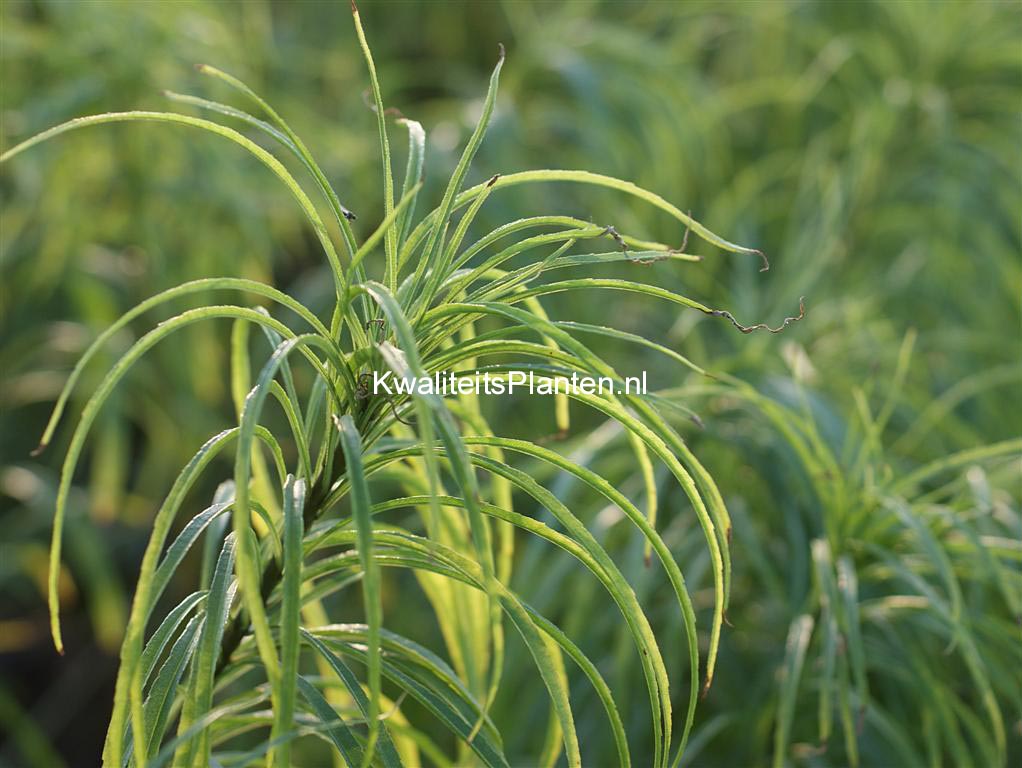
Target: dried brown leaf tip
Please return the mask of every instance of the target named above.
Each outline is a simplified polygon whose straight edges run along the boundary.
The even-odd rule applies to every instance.
[[[747,326],[739,323],[732,313],[726,310],[710,310],[708,314],[717,317],[723,317],[727,319],[740,331],[745,334],[758,330],[765,330],[772,334],[780,333],[791,324],[802,320],[805,316],[805,312],[804,297],[800,297],[799,304],[799,315],[786,317],[779,327],[772,327],[764,323]]]

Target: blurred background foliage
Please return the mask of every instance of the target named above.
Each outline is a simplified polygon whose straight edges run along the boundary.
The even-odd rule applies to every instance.
[[[1021,434],[1019,328],[1022,281],[1022,6],[1012,2],[870,2],[600,3],[363,3],[386,102],[425,124],[434,178],[443,178],[475,122],[499,42],[509,50],[497,111],[469,181],[535,167],[583,168],[630,179],[666,197],[730,239],[765,249],[773,268],[702,246],[703,264],[622,265],[606,271],[652,270],[656,280],[747,321],[779,321],[806,296],[807,318],[780,336],[752,335],[632,296],[549,302],[550,315],[589,323],[614,315],[617,325],[679,350],[718,377],[699,377],[638,348],[601,338],[598,349],[621,371],[648,369],[649,381],[700,415],[683,432],[719,483],[734,518],[735,581],[717,681],[699,709],[689,758],[698,765],[986,763],[997,735],[989,698],[1001,712],[1009,760],[1022,756],[1020,457],[1015,439]],[[12,765],[96,764],[108,717],[116,652],[150,517],[177,471],[203,440],[232,421],[226,358],[228,327],[199,326],[160,345],[132,374],[104,413],[76,487],[64,579],[68,656],[56,658],[47,635],[42,589],[61,439],[39,458],[29,457],[67,373],[88,342],[122,312],[157,291],[199,276],[238,275],[271,281],[315,308],[329,300],[325,265],[287,192],[235,147],[167,127],[114,126],[74,133],[5,165],[0,178],[0,408],[0,725],[7,733],[0,760]],[[367,81],[344,2],[60,2],[3,0],[1,43],[3,148],[71,116],[134,108],[168,108],[162,89],[226,97],[191,68],[204,61],[239,76],[267,98],[305,140],[367,235],[382,216],[374,117],[362,98]],[[575,637],[625,702],[634,687],[636,744],[645,739],[638,667],[597,589],[550,549],[532,541],[521,548],[515,588]],[[669,223],[596,192],[553,186],[527,195],[496,193],[481,213],[479,226],[541,211],[567,213],[673,244],[682,237]],[[581,511],[653,608],[666,583],[614,515],[562,478],[548,478],[558,495]],[[581,412],[560,448],[642,495],[626,443]],[[513,755],[534,753],[547,716],[542,692],[524,680],[496,709]],[[660,524],[691,585],[706,585],[708,564],[685,501],[667,496]],[[511,437],[553,433],[552,409],[542,402],[496,400],[484,404],[494,427]],[[593,699],[578,692],[583,749],[611,748]],[[853,595],[867,658],[848,658],[845,621],[831,598]],[[413,630],[429,608],[391,592],[387,620]],[[666,614],[657,635],[683,631]],[[134,335],[160,319],[158,311],[132,327]],[[697,608],[705,613],[713,598],[696,592]]]

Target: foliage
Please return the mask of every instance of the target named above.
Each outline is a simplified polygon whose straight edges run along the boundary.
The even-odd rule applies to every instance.
[[[365,380],[382,365],[401,378],[472,363],[461,375],[472,376],[477,363],[516,354],[542,362],[486,365],[498,378],[520,369],[556,378],[575,371],[623,379],[574,334],[548,319],[536,296],[595,288],[642,293],[739,324],[731,314],[646,283],[589,277],[539,282],[544,272],[614,261],[693,260],[683,252],[570,217],[547,215],[509,221],[461,249],[468,227],[489,195],[505,186],[562,181],[608,187],[660,208],[713,245],[739,253],[758,253],[722,239],[661,198],[630,183],[583,171],[535,171],[506,175],[463,191],[465,176],[493,114],[503,49],[481,115],[438,207],[412,225],[424,154],[422,126],[403,118],[410,144],[401,200],[395,205],[386,115],[373,61],[355,10],[356,30],[368,64],[383,160],[385,216],[376,232],[359,246],[350,227],[352,217],[304,145],[283,119],[243,83],[208,65],[200,70],[240,91],[264,118],[218,102],[183,96],[171,97],[259,129],[305,167],[332,213],[348,259],[343,265],[330,233],[307,193],[276,156],[237,131],[207,119],[163,112],[109,113],[66,122],[10,149],[4,161],[42,141],[90,125],[132,121],[171,123],[214,133],[246,149],[285,184],[309,220],[331,269],[336,295],[329,329],[303,304],[265,284],[241,278],[202,279],[165,291],[120,318],[90,346],[69,378],[38,449],[47,447],[80,373],[109,338],[138,314],[184,295],[223,290],[257,295],[297,315],[299,323],[284,324],[269,312],[226,303],[196,307],[161,322],[119,358],[89,399],[68,448],[56,501],[48,583],[52,638],[61,653],[60,570],[64,523],[75,467],[98,411],[137,359],[180,328],[214,318],[233,319],[231,384],[240,423],[210,439],[179,475],[153,522],[125,634],[104,761],[110,765],[179,762],[205,766],[241,732],[270,727],[263,750],[279,765],[290,765],[292,741],[307,733],[327,737],[349,764],[394,763],[401,749],[413,761],[428,732],[414,727],[392,733],[384,717],[382,676],[394,682],[392,702],[409,695],[428,709],[487,764],[509,764],[488,709],[501,690],[505,614],[528,647],[550,698],[551,729],[542,761],[555,761],[562,748],[570,765],[582,764],[563,655],[569,655],[592,681],[608,714],[622,763],[631,762],[619,711],[595,665],[507,585],[513,566],[515,526],[575,556],[606,588],[632,634],[648,689],[656,764],[679,763],[691,727],[700,675],[694,614],[683,576],[653,526],[657,502],[650,482],[645,516],[598,475],[575,465],[564,466],[628,512],[669,575],[685,625],[690,691],[674,758],[672,698],[662,654],[645,614],[618,568],[577,516],[503,456],[516,445],[493,435],[473,399],[463,395],[453,413],[436,393],[392,397],[367,391]],[[636,458],[652,482],[651,453],[663,461],[691,499],[712,559],[715,602],[703,688],[711,686],[730,575],[730,524],[717,487],[653,403],[635,395],[570,394],[627,429]],[[457,671],[410,638],[392,634],[383,653],[382,565],[409,569],[419,574]],[[199,475],[230,442],[235,450],[233,482],[164,549],[180,508]],[[204,531],[211,579],[169,611],[152,635],[146,631],[159,600],[186,553]],[[360,585],[366,623],[320,626],[324,597]],[[527,494],[550,510],[564,532],[513,512],[511,490]],[[272,352],[252,382],[248,327],[262,327]],[[301,675],[304,644],[338,673],[334,682]],[[419,509],[421,523],[376,524],[374,514],[401,508]],[[399,490],[374,508],[367,477],[378,472]],[[260,424],[271,395],[286,416],[288,430],[276,432]],[[385,261],[383,281],[368,280],[363,261],[382,241]],[[346,666],[345,659],[365,663],[368,700]],[[335,711],[355,704],[367,728],[362,734]],[[609,240],[616,250],[572,255],[572,246]],[[556,465],[565,461],[529,442],[517,447]],[[309,366],[302,402],[291,355]],[[485,440],[473,452],[454,412]],[[493,319],[510,323],[476,337],[470,326]],[[559,427],[567,431],[567,395],[561,395]],[[340,681],[351,701],[325,696]],[[533,260],[508,270],[511,260],[538,249]],[[336,523],[326,515],[346,502],[349,512]],[[210,524],[230,512],[231,533]],[[401,427],[413,411],[415,432]],[[470,268],[473,256],[497,250]],[[517,338],[530,330],[540,343]],[[285,456],[284,434],[295,448]]]
[[[348,123],[379,121],[379,141],[418,133],[384,109],[350,122],[352,94],[329,100],[346,118],[325,117],[319,98],[293,99],[213,11],[198,59],[224,61],[270,89],[316,150],[322,173],[284,123],[222,77],[206,94],[234,105],[224,114],[192,98],[187,123],[212,118],[241,132],[228,135],[277,173],[268,149],[302,185],[269,185],[258,162],[243,168],[216,138],[182,142],[182,133],[121,128],[68,134],[49,149],[3,164],[17,191],[4,211],[5,253],[5,402],[31,414],[62,391],[65,361],[151,290],[182,281],[104,337],[66,402],[95,420],[92,439],[71,438],[84,470],[64,473],[70,566],[49,583],[72,605],[80,588],[101,643],[114,648],[128,623],[110,750],[165,749],[178,762],[263,760],[318,764],[328,752],[387,763],[568,761],[577,743],[586,762],[671,761],[692,724],[685,763],[1006,764],[1019,755],[1019,442],[1022,424],[1004,396],[1022,374],[1003,332],[1018,320],[1018,12],[997,4],[865,5],[859,15],[837,5],[692,6],[670,14],[648,7],[616,12],[576,3],[542,12],[510,3],[497,39],[514,40],[500,98],[472,104],[493,125],[475,166],[504,173],[489,187],[450,151],[454,97],[467,95],[489,31],[462,57],[449,9],[431,11],[382,39],[381,78],[406,113],[430,118],[430,170],[420,190],[414,141],[403,188],[374,201],[376,154]],[[646,401],[577,404],[553,413],[533,403],[362,399],[357,374],[375,368],[489,365],[503,373],[531,358],[536,372],[649,368],[651,380],[678,384]],[[678,208],[663,217],[606,189],[601,174],[564,177],[587,187],[511,172],[525,164],[592,167],[703,208],[699,218],[745,242],[768,243],[775,270],[760,278],[756,256],[720,259],[693,240],[686,256],[626,237],[627,255],[606,228],[678,245],[689,218]],[[26,502],[20,529],[4,534],[28,577],[36,573],[58,482],[25,455],[32,429],[17,429],[3,491]],[[744,335],[700,312],[651,309],[680,279],[702,308],[733,303],[750,316],[784,317],[807,294],[810,318],[783,337]],[[80,233],[115,243],[136,185],[142,185],[143,248],[69,254]],[[217,423],[229,391],[237,425],[207,444],[163,504],[154,499]],[[133,16],[158,41],[195,21],[185,10]],[[416,61],[426,38],[444,47],[446,93]],[[111,168],[129,171],[105,189],[116,197],[95,222],[40,228],[99,207]],[[150,541],[129,624],[123,579],[135,582],[139,531]],[[561,213],[492,241],[476,236],[540,211]],[[124,358],[133,364],[101,410],[87,402],[112,384],[105,371]],[[351,60],[323,56],[324,81],[355,78]],[[692,674],[697,647],[703,671],[719,657],[709,695],[693,709],[703,673]],[[44,305],[48,318],[73,313],[95,330],[37,324]],[[45,742],[25,726],[22,751],[49,765]],[[49,123],[78,104],[25,115],[23,128]],[[349,178],[339,195],[359,216],[349,222],[324,179]],[[106,110],[140,98],[116,89],[94,106]],[[290,72],[314,73],[315,44],[303,50]],[[257,9],[244,21],[245,36],[269,29]],[[450,168],[454,184],[431,185],[435,167]],[[233,318],[229,345],[216,325],[198,320]],[[582,266],[579,281],[540,273]],[[30,723],[4,698],[4,721]],[[180,81],[172,63],[161,62],[161,82]],[[313,221],[314,250],[294,209]],[[610,306],[625,332],[605,330]],[[90,183],[58,183],[79,168]],[[261,547],[235,546],[257,530]],[[132,347],[134,327],[155,328]],[[415,219],[426,198],[441,205]]]

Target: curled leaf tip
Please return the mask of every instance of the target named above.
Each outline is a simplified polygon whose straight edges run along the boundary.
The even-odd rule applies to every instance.
[[[726,310],[711,310],[707,313],[715,317],[723,317],[727,319],[743,334],[747,334],[757,330],[765,330],[773,334],[780,333],[792,323],[802,320],[805,316],[804,297],[800,297],[799,304],[799,315],[786,317],[778,328],[772,327],[764,323],[758,323],[750,326],[746,326],[737,321],[737,320],[731,312]]]
[[[506,51],[505,47],[502,43],[498,43],[499,53],[499,61],[503,61],[506,56]]]
[[[753,253],[757,254],[762,260],[763,264],[759,271],[762,272],[769,271],[770,267],[769,261],[767,257],[763,251],[757,249],[753,249]]]
[[[38,444],[30,453],[30,457],[36,457],[42,454],[48,446],[48,442],[43,441]]]

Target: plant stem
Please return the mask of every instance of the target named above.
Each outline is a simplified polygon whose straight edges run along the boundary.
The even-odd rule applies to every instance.
[[[325,510],[324,505],[334,478],[341,477],[346,471],[346,463],[342,451],[337,451],[334,456],[333,471],[324,475],[323,481],[316,485],[307,500],[303,515],[303,533],[307,532]],[[233,654],[240,644],[250,626],[249,618],[245,610],[241,609],[229,623],[224,632],[221,647],[221,653],[217,663],[215,675],[219,676],[230,662]],[[283,576],[281,566],[276,559],[271,558],[264,567],[260,589],[264,605]]]

